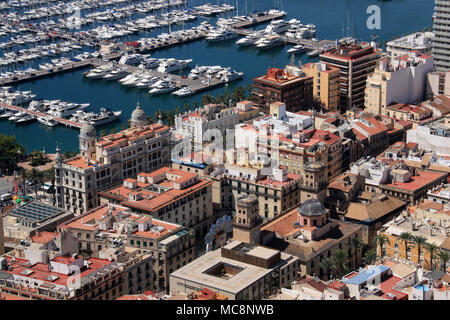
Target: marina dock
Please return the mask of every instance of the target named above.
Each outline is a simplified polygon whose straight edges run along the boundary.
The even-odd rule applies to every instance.
[[[32,111],[22,107],[14,106],[0,102],[0,107],[10,110],[22,112],[38,117],[46,117],[49,115],[48,114],[40,112]],[[61,118],[53,118],[54,120],[63,125],[71,127],[80,128],[81,128],[82,124],[65,119]]]
[[[232,28],[247,28],[255,26],[266,22],[272,20],[281,18],[286,15],[285,14],[279,13],[277,14],[269,14],[258,17],[257,17],[252,21],[247,21],[239,22],[235,24],[232,25]]]
[[[303,45],[308,48],[320,50],[325,51],[327,51],[331,49],[336,46],[336,41],[331,40],[327,40],[313,41],[310,39],[294,39],[284,36],[283,35],[283,40],[288,44],[299,45],[299,44]]]
[[[215,88],[225,84],[227,83],[214,78],[212,78],[208,84],[208,79],[205,77],[200,77],[194,80],[177,75],[173,73],[162,73],[152,69],[143,69],[135,66],[119,64],[117,62],[116,66],[122,68],[126,70],[130,73],[144,72],[153,76],[162,78],[170,76],[174,81],[174,86],[178,89],[185,85],[189,86],[194,93],[197,93]],[[101,61],[94,64],[96,67],[107,64],[109,63]],[[207,84],[202,83],[206,82]]]

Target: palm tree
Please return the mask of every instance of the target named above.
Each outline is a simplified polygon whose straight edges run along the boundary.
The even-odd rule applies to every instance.
[[[411,241],[412,237],[412,234],[409,232],[402,232],[398,237],[398,239],[402,242],[404,242],[405,246],[405,258],[407,259],[408,246],[408,242]]]
[[[375,262],[377,258],[377,254],[375,250],[370,250],[366,252],[364,256],[364,262],[369,265],[374,263]]]
[[[336,270],[336,274],[338,277],[342,277],[347,267],[348,258],[346,252],[341,249],[337,249],[333,254],[332,258],[333,264]]]
[[[449,256],[448,252],[444,251],[440,251],[439,258],[441,263],[443,267],[443,271],[445,272],[447,263],[448,262],[450,257]]]
[[[20,176],[22,180],[22,194],[25,195],[26,191],[26,180],[28,176],[28,173],[25,168],[24,170],[21,171]]]
[[[438,249],[438,247],[433,243],[425,243],[425,249],[429,252],[430,256],[430,270],[433,270],[433,261],[435,257],[436,253],[436,252]]]
[[[381,233],[378,233],[375,237],[375,241],[380,247],[380,257],[383,258],[384,256],[383,247],[384,249],[385,244],[390,244],[390,242],[387,236]]]
[[[331,279],[332,277],[331,273],[332,273],[333,266],[333,262],[331,259],[327,258],[324,258],[319,264],[320,268],[325,271],[324,272],[327,280]]]
[[[174,113],[175,111],[175,115],[179,115],[181,113],[181,109],[178,105],[176,107],[175,105]]]
[[[42,182],[43,177],[43,173],[40,171],[34,168],[27,174],[27,175],[30,181],[31,181],[34,183],[35,195],[37,199],[37,196],[38,182]]]
[[[354,257],[355,255],[354,262],[354,267],[356,270],[357,264],[357,257],[360,250],[363,246],[363,244],[359,237],[356,236],[350,240],[350,244],[354,251]]]
[[[424,237],[420,235],[416,235],[418,236],[412,236],[411,238],[413,242],[417,245],[418,251],[418,262],[420,265],[421,255],[421,249],[424,244],[425,244],[427,239]]]

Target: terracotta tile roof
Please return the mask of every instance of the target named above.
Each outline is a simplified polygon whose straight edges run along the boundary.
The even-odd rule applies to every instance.
[[[417,170],[416,175],[411,177],[410,181],[404,182],[400,182],[385,184],[379,186],[385,186],[393,188],[405,190],[410,191],[414,191],[419,189],[425,186],[430,184],[446,175],[445,173],[441,173],[421,170]]]
[[[31,237],[33,243],[46,244],[51,241],[52,241],[54,237],[58,236],[58,233],[54,232],[51,232],[44,231],[40,232],[37,232],[39,233]]]
[[[368,222],[375,221],[399,209],[406,205],[405,202],[395,198],[386,196],[385,200],[378,199],[367,204],[351,202],[348,208],[347,214],[344,216],[347,218],[360,221],[364,221]]]

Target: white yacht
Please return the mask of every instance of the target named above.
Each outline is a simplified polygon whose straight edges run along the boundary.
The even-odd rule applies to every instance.
[[[269,36],[258,42],[257,43],[256,47],[264,50],[269,49],[283,45],[284,45],[284,40],[279,36]]]
[[[0,118],[6,118],[8,119],[16,114],[16,112],[14,111],[5,111],[4,113],[0,114]]]
[[[17,124],[21,124],[30,122],[35,120],[37,118],[34,115],[26,114],[13,121]]]
[[[150,88],[149,94],[153,95],[166,93],[169,92],[174,91],[176,88],[173,86],[172,81],[166,80],[165,80],[166,79],[158,81],[155,85],[153,85],[151,90]]]
[[[148,69],[152,69],[157,68],[160,64],[160,60],[155,58],[148,58],[139,65],[140,68]]]
[[[103,77],[106,80],[115,80],[123,78],[129,74],[130,73],[125,70],[121,69],[114,69],[114,70],[107,74]]]
[[[41,123],[47,126],[53,127],[59,124],[58,123],[52,116],[47,116],[45,117],[37,117],[37,120]]]
[[[306,47],[300,44],[298,45],[297,45],[287,50],[287,53],[291,54],[292,53],[296,54],[297,53],[301,53],[306,51],[307,49]]]
[[[324,52],[322,50],[314,49],[310,51],[307,54],[307,56],[312,57],[320,55],[320,54]]]
[[[240,46],[249,46],[255,44],[255,42],[261,39],[262,38],[262,34],[260,32],[257,32],[250,34],[236,41],[236,44]]]
[[[141,81],[136,84],[135,83],[135,87],[144,89],[148,88],[157,82],[157,81],[161,79],[158,77],[154,77],[148,76],[150,77],[145,77],[140,80]]]
[[[119,63],[121,64],[136,65],[140,63],[145,60],[147,56],[146,55],[136,54],[130,54],[130,55],[127,53],[120,58]]]
[[[221,80],[225,82],[226,83],[234,81],[239,79],[242,78],[244,73],[242,72],[237,72],[233,70],[229,70],[221,76]]]
[[[97,68],[95,68],[91,70],[85,74],[85,77],[91,79],[97,79],[102,78],[114,69],[113,68],[111,65],[104,65],[106,66],[101,66]]]
[[[89,105],[89,103],[84,104],[80,104],[70,103],[65,102],[60,104],[52,105],[51,104],[50,109],[47,113],[52,116],[56,118],[64,118],[69,116],[78,110],[82,110],[87,108]]]
[[[134,75],[126,81],[121,83],[123,84],[121,85],[128,86],[133,86],[137,84],[142,78],[142,76],[138,75]]]
[[[98,126],[106,124],[114,121],[119,118],[120,114],[121,115],[122,111],[112,111],[109,109],[105,108],[101,108],[99,114],[95,114],[91,117],[89,119],[89,123],[93,126]]]
[[[185,86],[180,89],[176,91],[175,90],[172,94],[177,96],[179,97],[183,97],[191,95],[195,93],[195,92],[191,90],[189,86]]]
[[[163,62],[162,62],[156,70],[159,72],[164,73],[176,72],[185,68],[188,67],[193,60],[191,59],[183,60],[179,60],[172,58],[170,58]]]
[[[133,78],[134,76],[135,78],[135,74],[130,74],[125,77],[117,81],[120,83],[123,83]]]
[[[289,22],[285,21],[286,20],[278,19],[280,20],[275,20],[271,21],[269,25],[265,28],[265,32],[271,34],[275,33],[278,34],[286,32],[291,26]]]
[[[15,121],[21,118],[27,114],[24,112],[19,112],[15,113],[7,119],[10,121]]]
[[[224,28],[225,29],[220,29],[210,32],[206,38],[207,41],[215,42],[227,40],[234,39],[238,37],[237,33],[230,29]]]

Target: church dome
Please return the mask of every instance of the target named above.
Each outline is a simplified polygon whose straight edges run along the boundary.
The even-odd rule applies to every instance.
[[[86,139],[95,138],[97,133],[96,134],[96,130],[92,125],[86,124],[85,124],[81,127],[80,132],[80,137]]]
[[[139,103],[138,103],[135,110],[132,113],[131,117],[131,121],[136,122],[145,122],[147,121],[147,117],[145,113],[141,108]]]
[[[326,213],[326,209],[320,201],[313,199],[308,199],[297,209],[298,213],[303,216],[320,216]]]

